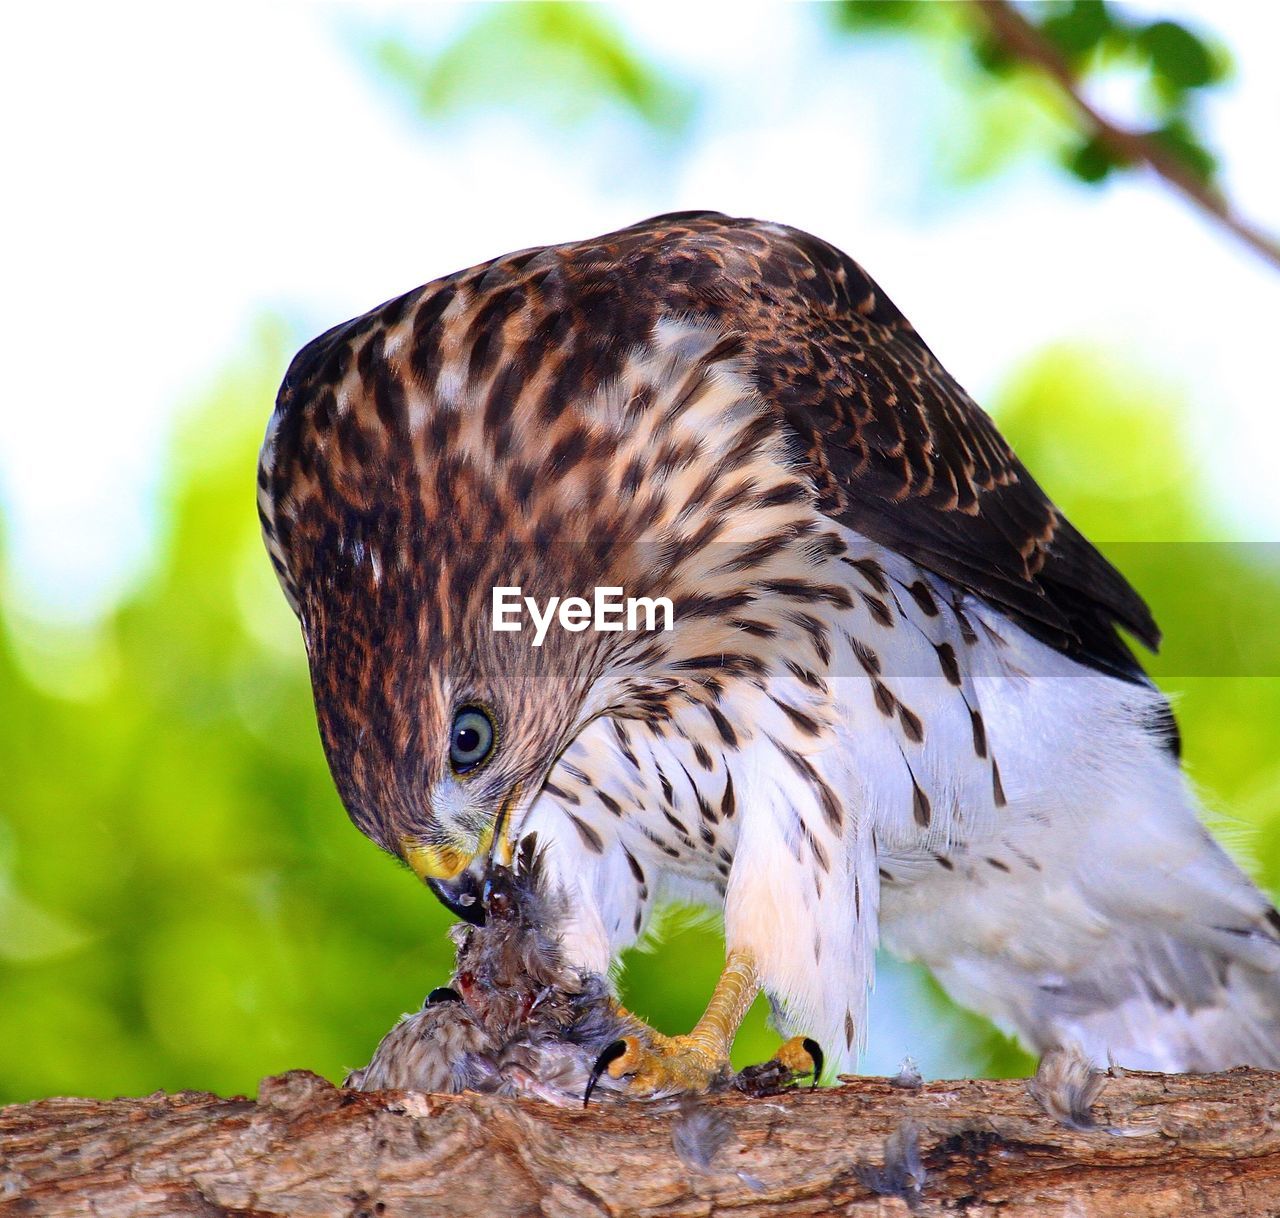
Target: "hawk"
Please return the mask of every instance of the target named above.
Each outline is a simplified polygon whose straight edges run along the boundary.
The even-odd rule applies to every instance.
[[[1075,1042],[1093,1060],[1168,1071],[1280,1065],[1280,915],[1204,829],[1180,765],[1174,718],[1120,634],[1155,649],[1160,634],[1143,600],[1055,507],[982,412],[863,269],[829,243],[782,225],[695,211],[661,216],[598,238],[513,253],[412,290],[308,343],[288,367],[261,455],[258,495],[267,548],[305,637],[321,737],[337,788],[356,827],[410,866],[463,919],[483,919],[482,875],[533,838],[567,910],[562,942],[567,963],[600,974],[644,934],[656,906],[676,898],[722,910],[727,964],[703,1018],[689,1035],[628,1040],[608,1065],[638,1092],[703,1085],[721,1072],[742,1014],[763,988],[784,1031],[814,1037],[838,1070],[854,1067],[877,945],[928,966],[951,994],[1040,1050]],[[564,614],[544,631],[495,629],[495,589],[517,589],[535,606],[607,589],[671,604],[671,628],[594,628]]]

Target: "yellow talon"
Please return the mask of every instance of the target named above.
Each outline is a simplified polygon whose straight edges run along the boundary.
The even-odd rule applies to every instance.
[[[727,1053],[720,1054],[691,1035],[671,1037],[658,1036],[652,1045],[644,1045],[635,1037],[626,1037],[620,1043],[625,1047],[607,1064],[607,1074],[616,1079],[629,1077],[628,1093],[637,1096],[650,1096],[672,1092],[705,1091],[731,1069]]]
[[[807,1037],[793,1037],[780,1046],[774,1057],[782,1066],[798,1076],[812,1075],[816,1083],[823,1070],[824,1056],[821,1049],[815,1041]]]
[[[583,1098],[586,1105],[600,1077],[607,1073],[613,1079],[628,1078],[627,1093],[637,1096],[653,1096],[678,1091],[706,1091],[731,1073],[729,1053],[735,1034],[760,985],[752,954],[737,948],[729,952],[724,970],[702,1018],[690,1034],[670,1037],[649,1029],[647,1037],[627,1036],[609,1045],[597,1060]]]

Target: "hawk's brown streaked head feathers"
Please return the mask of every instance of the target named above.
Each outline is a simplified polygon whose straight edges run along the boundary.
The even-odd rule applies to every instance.
[[[762,652],[805,625],[777,628],[733,619],[730,611],[751,601],[753,581],[803,577],[809,558],[795,550],[815,532],[813,493],[796,471],[744,364],[742,336],[683,318],[657,321],[637,344],[577,356],[575,388],[562,377],[577,348],[567,335],[532,346],[533,323],[511,304],[455,278],[426,289],[417,310],[382,309],[380,321],[339,328],[304,349],[289,370],[264,455],[263,516],[271,552],[306,637],[322,737],[342,797],[358,827],[436,881],[448,880],[489,845],[497,820],[517,822],[567,743],[595,716],[662,720],[674,704],[714,700],[726,675],[764,669]],[[512,586],[538,601],[589,594],[597,586],[674,601],[676,628],[672,635],[549,631],[543,643],[492,628],[492,589]],[[491,718],[496,738],[491,756],[471,772],[456,773],[450,763],[451,730],[460,709],[475,707]],[[429,340],[431,361],[411,355]]]

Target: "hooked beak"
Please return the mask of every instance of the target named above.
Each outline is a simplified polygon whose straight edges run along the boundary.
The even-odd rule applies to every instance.
[[[406,840],[402,842],[403,857],[443,904],[458,917],[473,925],[484,925],[486,916],[484,901],[486,879],[493,862],[510,867],[514,847],[509,837],[512,810],[519,797],[521,785],[516,784],[503,802],[494,824],[479,840],[475,854],[470,857],[463,851],[448,845],[430,844]]]
[[[472,925],[481,926],[486,922],[486,911],[482,896],[484,879],[469,868],[451,880],[427,879],[427,885],[444,906],[458,917]]]
[[[488,860],[484,842],[476,855],[470,858],[462,851],[446,845],[428,844],[407,840],[401,843],[403,856],[415,873],[453,914],[474,925],[484,925],[485,913],[482,897],[484,877],[488,869]]]

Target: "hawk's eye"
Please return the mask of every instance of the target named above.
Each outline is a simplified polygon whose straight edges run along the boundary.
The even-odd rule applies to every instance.
[[[465,774],[482,765],[492,753],[496,739],[496,732],[489,714],[482,708],[475,706],[463,706],[455,716],[451,730],[450,753],[450,762],[455,774]]]

